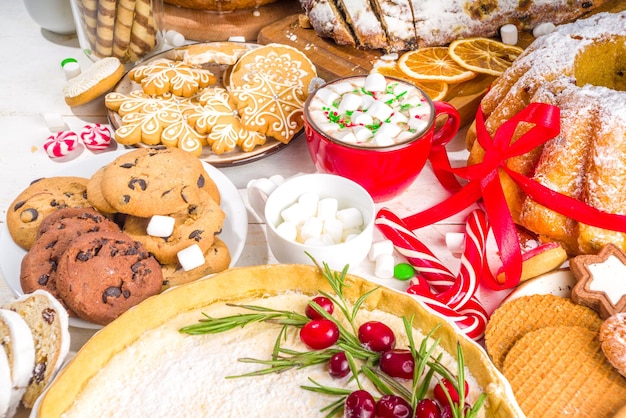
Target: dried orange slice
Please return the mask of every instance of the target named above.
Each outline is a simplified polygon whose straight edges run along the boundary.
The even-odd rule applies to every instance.
[[[451,58],[447,47],[428,47],[404,53],[399,59],[398,64],[399,69],[407,75],[418,80],[437,81],[444,81],[450,83],[459,83],[474,78],[477,74],[472,71],[462,67]]]
[[[372,72],[377,72],[386,76],[398,78],[409,82],[421,89],[434,101],[441,100],[445,97],[448,91],[448,84],[444,81],[425,81],[417,80],[409,76],[400,70],[397,65],[381,65],[373,68]]]
[[[460,39],[452,42],[449,47],[449,53],[452,59],[462,67],[472,71],[498,76],[502,74],[523,51],[520,47],[505,44],[495,40],[487,38],[469,38],[467,39]]]

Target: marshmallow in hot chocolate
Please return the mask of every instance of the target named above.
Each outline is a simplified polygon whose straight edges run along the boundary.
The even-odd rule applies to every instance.
[[[310,116],[324,133],[332,138],[349,144],[372,147],[393,146],[420,135],[427,129],[433,116],[429,101],[420,90],[410,84],[387,78],[376,72],[362,78],[355,77],[349,80],[327,85],[317,90],[310,103]]]

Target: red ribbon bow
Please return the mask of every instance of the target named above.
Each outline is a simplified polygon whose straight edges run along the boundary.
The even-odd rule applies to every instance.
[[[492,139],[484,124],[484,115],[479,107],[476,117],[477,139],[485,151],[484,157],[481,163],[463,167],[451,168],[444,145],[434,148],[429,156],[435,175],[443,186],[455,193],[447,199],[424,211],[404,218],[403,222],[412,230],[436,223],[457,213],[482,199],[483,205],[493,229],[494,238],[499,249],[505,280],[501,283],[494,279],[482,281],[493,290],[501,290],[516,286],[520,279],[522,266],[522,257],[516,228],[507,205],[499,178],[499,170],[506,172],[525,193],[539,204],[575,220],[592,226],[626,233],[626,216],[603,212],[573,198],[554,191],[527,177],[511,170],[505,164],[507,159],[527,153],[558,135],[560,131],[560,112],[558,107],[542,103],[532,103],[499,127]],[[511,145],[511,140],[517,127],[522,121],[535,125]],[[463,187],[455,176],[468,180]]]

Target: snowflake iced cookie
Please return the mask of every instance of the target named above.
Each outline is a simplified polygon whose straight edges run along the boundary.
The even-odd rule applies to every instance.
[[[135,68],[129,72],[129,78],[134,81],[141,84],[143,91],[149,95],[161,95],[169,92],[177,96],[184,97],[190,97],[197,93],[199,89],[213,84],[217,81],[213,73],[208,70],[192,67],[182,62],[163,58],[140,66]]]
[[[230,75],[229,86],[241,118],[242,125],[246,128],[274,138],[287,144],[303,126],[303,105],[308,96],[308,86],[316,76],[315,66],[303,53],[293,47],[277,44],[268,45],[249,51],[240,58],[234,66]]]

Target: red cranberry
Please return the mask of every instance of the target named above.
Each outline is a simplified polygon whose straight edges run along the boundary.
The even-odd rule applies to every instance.
[[[434,400],[430,399],[422,399],[417,403],[415,411],[415,418],[441,418],[441,411],[438,405]]]
[[[332,377],[339,378],[345,377],[349,374],[350,370],[349,364],[346,356],[345,352],[339,352],[331,357],[328,364],[328,369],[329,373]]]
[[[411,379],[413,378],[415,362],[412,353],[408,350],[395,349],[393,350],[386,351],[381,355],[380,362],[380,367],[382,371],[391,376],[398,378]]]
[[[315,319],[317,320],[312,320],[303,326],[300,331],[300,338],[302,342],[312,349],[324,349],[329,347],[336,343],[339,337],[339,329],[335,323],[327,319]]]
[[[440,418],[454,418],[453,411],[452,413],[452,408],[448,403],[441,408],[441,413]],[[463,410],[463,417],[467,416],[468,412],[470,411],[471,407],[470,405],[466,403]]]
[[[373,418],[375,414],[376,403],[372,395],[368,392],[364,390],[358,390],[351,393],[346,399],[344,409],[344,418]]]
[[[365,348],[375,352],[382,352],[393,349],[395,345],[395,336],[392,330],[386,325],[377,321],[371,321],[363,324],[359,327],[358,334],[358,339]]]
[[[404,399],[396,395],[383,395],[376,404],[376,416],[380,418],[408,418],[413,416],[410,404]]]
[[[312,302],[314,302],[327,312],[332,315],[334,309],[334,305],[332,301],[328,298],[323,296],[319,296],[312,299]],[[308,303],[305,309],[305,314],[308,318],[313,319],[320,319],[324,318]]]
[[[442,405],[448,405],[449,403],[445,393],[447,389],[447,391],[453,403],[459,403],[459,395],[452,382],[451,382],[444,377],[441,382],[436,385],[434,389],[434,395],[436,400]],[[469,387],[467,383],[468,382],[464,382],[465,394],[466,399],[469,392]]]

